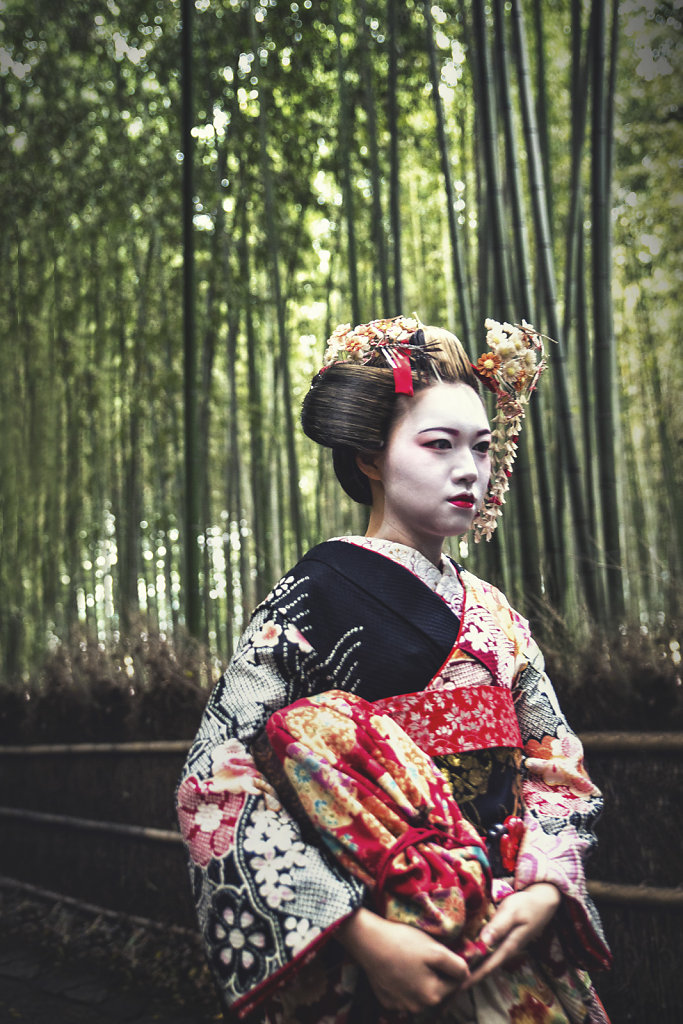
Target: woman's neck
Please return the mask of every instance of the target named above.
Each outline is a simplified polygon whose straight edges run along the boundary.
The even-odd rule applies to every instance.
[[[399,531],[388,528],[385,523],[380,523],[373,529],[372,516],[365,535],[367,537],[399,544],[417,551],[421,554],[441,571],[443,571],[442,546],[439,542],[429,543],[421,543],[413,537],[404,535]]]

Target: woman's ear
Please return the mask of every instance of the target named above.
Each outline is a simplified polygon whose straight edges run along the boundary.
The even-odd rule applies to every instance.
[[[383,452],[367,454],[357,452],[355,458],[358,469],[368,478],[372,499],[371,509],[366,536],[374,536],[378,534],[383,522],[385,497],[382,475],[383,461]]]
[[[372,481],[377,481],[381,482],[382,478],[381,467],[381,453],[366,454],[358,452],[355,457],[358,468]]]

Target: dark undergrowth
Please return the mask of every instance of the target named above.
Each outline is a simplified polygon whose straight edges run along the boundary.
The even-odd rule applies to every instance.
[[[557,617],[547,616],[542,624],[543,644],[547,673],[552,681],[564,712],[576,731],[609,730],[666,731],[683,729],[683,689],[680,657],[683,628],[680,622],[665,619],[647,628],[640,625],[624,626],[608,634],[594,629],[586,639],[578,640]]]
[[[218,671],[202,646],[187,637],[173,643],[163,635],[140,631],[108,648],[84,636],[77,636],[51,653],[26,684],[12,686],[0,683],[0,743],[110,742],[149,740],[190,739],[196,731],[209,691],[211,681]]]
[[[7,949],[17,946],[27,946],[39,953],[52,968],[73,970],[75,966],[106,978],[109,985],[116,985],[126,992],[138,991],[173,1006],[191,1011],[193,1020],[201,1020],[203,1024],[224,1021],[213,982],[197,938],[188,932],[142,925],[122,916],[114,918],[46,899],[26,895],[18,890],[0,888],[0,915],[2,919],[2,946]]]
[[[0,743],[108,742],[159,739],[189,739],[194,735],[212,683],[221,670],[200,645],[186,637],[173,643],[163,635],[139,629],[130,637],[107,648],[81,635],[49,654],[27,683],[11,685],[0,680]],[[597,631],[580,642],[561,620],[546,613],[540,625],[547,668],[567,717],[576,730],[683,730],[683,687],[681,683],[680,649],[681,624],[667,620],[645,631],[640,625],[624,627],[607,636]]]
[[[608,972],[595,973],[594,979],[598,991],[613,1024],[680,1024],[683,1001],[683,973],[680,968],[683,949],[681,930],[683,915],[680,909],[631,907],[611,905],[600,907],[603,923],[614,957],[612,969]]]

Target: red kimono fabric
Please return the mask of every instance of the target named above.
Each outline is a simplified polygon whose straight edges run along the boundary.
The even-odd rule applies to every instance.
[[[310,822],[339,863],[368,886],[378,912],[389,919],[416,926],[442,940],[473,965],[489,951],[477,936],[493,911],[490,870],[485,847],[474,827],[463,817],[445,779],[431,760],[391,718],[360,697],[335,690],[300,700],[271,716],[266,726],[267,748],[258,743],[255,752],[266,771],[272,773],[273,758],[285,776],[272,779],[296,816]]]

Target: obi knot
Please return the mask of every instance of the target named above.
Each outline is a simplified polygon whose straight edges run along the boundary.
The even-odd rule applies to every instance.
[[[395,857],[408,848],[434,839],[441,846],[445,848],[452,848],[457,845],[457,841],[447,832],[434,827],[430,828],[415,826],[409,826],[383,854],[377,866],[376,877],[375,897],[379,904],[384,902],[384,891],[390,866]]]

